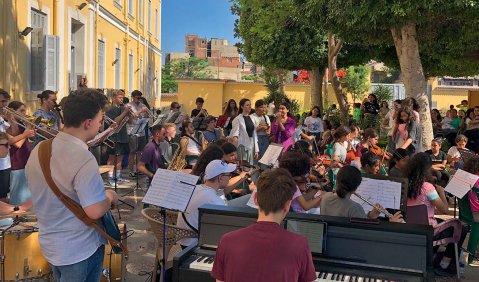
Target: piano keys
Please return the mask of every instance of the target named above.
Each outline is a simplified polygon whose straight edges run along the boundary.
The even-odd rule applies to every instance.
[[[346,218],[331,217],[309,214],[289,213],[285,219],[283,227],[287,229],[288,221],[307,221],[311,223],[327,224],[326,243],[323,254],[312,253],[317,277],[316,281],[382,282],[403,281],[434,281],[434,274],[432,264],[432,242],[433,228],[427,225],[402,224],[385,222],[375,225],[363,223],[352,223]],[[188,247],[174,257],[173,266],[173,281],[183,282],[194,281],[214,281],[210,274],[214,263],[215,251],[222,235],[229,232],[245,227],[256,221],[257,214],[255,210],[244,208],[206,205],[200,208],[198,245]]]

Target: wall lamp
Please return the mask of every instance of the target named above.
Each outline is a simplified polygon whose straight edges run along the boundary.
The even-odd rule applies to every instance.
[[[76,7],[80,10],[81,10],[88,5],[86,2],[84,2],[82,3]]]
[[[19,31],[18,34],[20,38],[24,38],[23,37],[28,35],[29,34],[33,31],[33,28],[31,27],[26,27],[23,31]]]

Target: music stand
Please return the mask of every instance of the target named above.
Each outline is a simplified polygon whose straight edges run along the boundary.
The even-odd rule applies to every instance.
[[[131,131],[131,135],[135,137],[136,139],[136,145],[135,160],[135,164],[138,171],[138,162],[139,142],[139,138],[146,138],[143,136],[139,136],[140,133],[145,130],[146,125],[148,124],[149,120],[148,118],[142,118],[137,120],[137,123],[134,123],[132,128]],[[140,189],[139,184],[139,173],[137,170],[136,175],[136,188],[131,191],[121,196],[123,197],[130,194],[135,192],[135,191]]]
[[[281,155],[282,154],[283,146],[282,144],[274,143],[270,143],[268,147],[260,160],[258,160],[258,164],[261,165],[265,166],[270,169],[273,168],[274,165],[278,159]]]
[[[142,201],[143,203],[155,205],[159,207],[163,222],[163,237],[161,267],[163,282],[166,282],[166,262],[167,258],[166,249],[166,212],[167,210],[184,213],[186,210],[195,189],[199,177],[181,172],[162,169],[158,169],[155,174],[149,188]]]

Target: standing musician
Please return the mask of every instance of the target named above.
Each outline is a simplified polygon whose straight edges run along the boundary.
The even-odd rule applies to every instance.
[[[316,277],[312,258],[306,238],[297,234],[287,231],[281,227],[282,222],[290,209],[292,197],[296,190],[296,184],[286,169],[275,169],[261,175],[258,181],[258,185],[254,200],[258,207],[258,218],[257,222],[245,228],[223,235],[218,246],[211,274],[217,281],[313,281]]]
[[[256,129],[258,138],[258,142],[259,152],[258,159],[261,159],[269,145],[269,137],[271,130],[271,122],[269,118],[266,114],[267,108],[266,102],[261,99],[255,102],[255,112],[251,116],[253,117],[256,124]]]
[[[197,96],[196,101],[196,108],[192,110],[190,118],[191,118],[193,123],[194,123],[194,129],[197,130],[204,130],[205,128],[203,123],[204,119],[208,116],[208,114],[207,110],[203,108],[204,100],[203,98]]]
[[[54,122],[52,128],[59,131],[63,128],[63,124],[61,121],[60,113],[55,109],[57,105],[56,100],[57,102],[57,94],[53,91],[49,90],[45,90],[41,94],[36,95],[40,100],[41,108],[34,112],[33,116],[40,117],[45,120],[53,120]]]
[[[157,169],[163,169],[167,168],[167,163],[163,155],[161,150],[160,145],[164,140],[165,133],[165,129],[160,125],[156,125],[151,128],[152,140],[146,145],[144,149],[138,164],[138,171],[142,173],[151,179],[152,179]]]
[[[109,165],[114,165],[116,170],[116,176],[113,171],[109,171],[109,182],[111,186],[115,186],[115,182],[114,175],[116,178],[117,183],[121,183],[127,181],[121,176],[121,172],[123,156],[129,154],[129,146],[128,139],[127,130],[125,126],[123,126],[118,133],[112,135],[111,140],[115,142],[114,148],[109,150],[109,157],[107,163]],[[123,102],[124,94],[123,90],[116,90],[113,94],[112,100],[112,104],[110,108],[106,113],[109,118],[113,120],[120,126],[123,120],[129,118],[130,106],[123,106]]]
[[[279,104],[278,111],[276,114],[276,120],[272,123],[271,132],[273,138],[273,142],[277,143],[281,143],[283,146],[283,152],[286,152],[290,146],[294,144],[293,136],[295,129],[295,124],[294,120],[290,116],[289,112],[290,108],[290,104],[286,102]]]
[[[82,89],[67,97],[64,107],[65,128],[53,140],[51,154],[51,176],[61,192],[80,204],[87,216],[94,220],[101,218],[117,201],[118,197],[116,193],[110,190],[105,191],[103,183],[95,157],[88,150],[87,141],[93,139],[101,127],[103,118],[103,108],[106,103],[105,96],[92,89]],[[41,168],[39,156],[39,145],[32,152],[26,167],[26,172],[39,227],[39,239],[42,253],[51,266],[55,280],[60,282],[83,281],[100,281],[106,240],[93,228],[86,225],[64,205],[54,193],[47,183]]]
[[[127,125],[127,132],[129,136],[129,162],[128,166],[130,171],[130,176],[133,177],[137,176],[136,159],[140,157],[145,146],[147,142],[144,129],[138,132],[130,132],[133,130],[135,122],[139,119],[148,117],[148,110],[147,106],[140,101],[142,94],[139,90],[134,90],[131,95],[132,101],[127,104],[131,109],[132,115],[129,120]]]
[[[188,121],[184,121],[182,126],[182,130],[180,142],[181,151],[183,155],[183,157],[190,166],[194,166],[201,152],[202,147],[200,141],[193,136],[195,131],[193,127],[192,122]]]
[[[258,144],[258,139],[256,130],[256,126],[252,119],[251,115],[251,100],[244,98],[240,100],[239,106],[239,110],[240,114],[233,119],[232,124],[232,129],[230,133],[229,137],[234,145],[238,148],[239,152],[240,160],[245,160],[251,165],[253,165],[254,159],[257,159],[259,151]]]

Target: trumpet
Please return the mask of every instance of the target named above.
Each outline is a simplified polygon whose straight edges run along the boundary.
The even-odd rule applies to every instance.
[[[46,120],[39,117],[35,117],[26,115],[7,107],[5,107],[1,110],[4,116],[11,115],[15,117],[14,122],[18,125],[26,129],[32,129],[36,130],[36,134],[43,139],[47,139],[55,137],[58,133],[58,131],[51,127],[55,124],[53,119]],[[48,131],[44,128],[40,126],[40,123],[47,125]]]
[[[107,124],[111,125],[115,125],[117,124],[114,120],[110,118],[106,115],[104,115],[104,120]]]
[[[366,203],[379,211],[384,214],[387,218],[391,218],[394,216],[390,213],[384,208],[377,207],[376,205],[372,203],[367,199],[363,197],[357,193],[353,193],[353,194]]]

